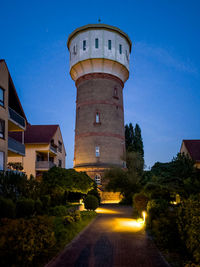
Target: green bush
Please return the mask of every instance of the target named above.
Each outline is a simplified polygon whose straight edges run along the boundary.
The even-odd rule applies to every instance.
[[[147,205],[149,198],[143,193],[137,193],[139,194],[135,194],[133,198],[133,202],[134,206],[138,212],[140,215],[142,211],[146,211],[147,207]]]
[[[35,203],[34,200],[30,199],[26,198],[28,199],[22,199],[17,201],[16,206],[16,213],[18,218],[23,217],[28,217],[34,214]]]
[[[151,232],[153,235],[156,242],[160,246],[164,248],[170,249],[179,247],[180,249],[180,239],[178,233],[178,227],[176,221],[176,213],[171,212],[167,212],[164,214],[165,213],[160,214],[160,216],[155,219],[152,220],[152,225]]]
[[[43,208],[45,211],[48,210],[49,207],[51,203],[51,199],[50,195],[43,195],[40,197],[41,203],[42,201]]]
[[[181,204],[178,209],[178,227],[180,236],[188,251],[195,261],[198,263],[200,262],[200,198],[194,200],[191,196],[190,198],[181,203]]]
[[[49,213],[51,216],[63,216],[67,215],[67,208],[65,206],[61,205],[57,206],[56,206],[52,208],[50,208]]]
[[[39,215],[43,214],[43,206],[41,200],[37,199],[35,202],[35,211],[37,215]]]
[[[93,210],[97,209],[97,208],[99,205],[98,200],[95,196],[91,195],[87,195],[87,196],[84,201],[85,207],[87,210]]]
[[[45,216],[40,216],[30,219],[23,219],[25,218],[17,219],[1,219],[0,238],[0,250],[1,266],[34,266],[38,266],[37,261],[38,258],[48,254],[51,249],[55,244],[55,239],[53,229],[53,219]]]
[[[15,217],[15,213],[16,209],[15,205],[11,199],[7,199],[2,197],[0,197],[0,218],[13,218]]]
[[[74,217],[72,215],[68,215],[66,216],[65,216],[63,221],[64,225],[66,225],[70,224],[74,222]]]

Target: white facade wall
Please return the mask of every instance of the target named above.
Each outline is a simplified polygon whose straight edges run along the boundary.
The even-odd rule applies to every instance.
[[[75,35],[72,39],[70,43],[70,69],[79,62],[89,59],[93,59],[97,58],[104,59],[108,59],[117,62],[121,64],[129,71],[129,64],[130,46],[126,38],[121,35],[115,31],[108,30],[104,29],[89,29]],[[100,72],[108,72],[104,71],[104,67],[102,64],[98,67]],[[99,44],[98,48],[95,48],[95,39],[98,38],[98,42]],[[108,40],[111,40],[111,50],[108,49]],[[83,50],[83,43],[84,39],[86,42],[86,50]],[[122,46],[122,54],[120,54],[119,47],[120,43]],[[99,71],[95,67],[94,72]]]

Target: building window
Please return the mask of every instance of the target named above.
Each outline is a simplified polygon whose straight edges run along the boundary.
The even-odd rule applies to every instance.
[[[95,48],[99,48],[99,39],[97,37],[95,40]]]
[[[108,49],[111,50],[111,40],[108,40]]]
[[[62,142],[58,141],[58,151],[61,152],[62,152]]]
[[[73,54],[76,55],[77,53],[77,47],[76,43],[73,47]]]
[[[4,91],[0,86],[0,105],[3,106],[4,106]]]
[[[118,93],[117,88],[114,88],[114,96],[117,97],[118,95]]]
[[[119,53],[122,54],[122,46],[123,45],[119,44]]]
[[[83,40],[83,49],[85,52],[86,48],[86,40]]]
[[[58,167],[62,167],[62,160],[59,159],[58,162]]]
[[[4,138],[5,136],[5,121],[0,119],[0,138]]]
[[[100,147],[98,146],[97,145],[95,149],[96,157],[100,157]]]
[[[4,170],[4,152],[0,151],[0,169],[1,171]]]
[[[97,123],[100,123],[100,115],[98,111],[96,114],[95,122]]]
[[[97,185],[101,185],[101,177],[98,173],[96,176],[95,174],[95,181]]]

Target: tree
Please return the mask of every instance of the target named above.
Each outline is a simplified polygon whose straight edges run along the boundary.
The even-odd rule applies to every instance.
[[[134,151],[139,153],[143,156],[141,157],[144,157],[144,155],[143,140],[142,139],[140,126],[137,123],[135,126],[134,132],[134,136],[133,145]]]
[[[65,191],[70,192],[77,192],[85,194],[87,194],[89,190],[93,189],[94,183],[94,181],[84,172],[78,172],[73,169],[65,169],[57,167],[52,167],[49,171],[44,173],[43,175],[42,184],[43,182],[43,187],[46,188],[47,194],[54,192],[55,193],[61,194],[65,192]]]
[[[126,147],[126,151],[131,152],[136,152],[140,153],[144,158],[143,140],[142,139],[140,126],[137,124],[135,125],[135,129],[132,124],[133,123],[129,123],[129,125],[126,124],[125,127],[125,137]]]

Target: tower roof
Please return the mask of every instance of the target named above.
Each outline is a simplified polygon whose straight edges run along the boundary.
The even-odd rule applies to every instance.
[[[131,53],[131,49],[132,43],[128,35],[124,32],[118,28],[114,26],[111,26],[106,24],[102,24],[98,23],[100,24],[88,24],[84,26],[78,28],[73,31],[69,36],[67,42],[67,46],[69,50],[69,46],[72,39],[74,37],[78,34],[83,31],[85,31],[89,29],[105,29],[110,31],[114,31],[122,35],[128,42],[130,46],[130,51]]]

